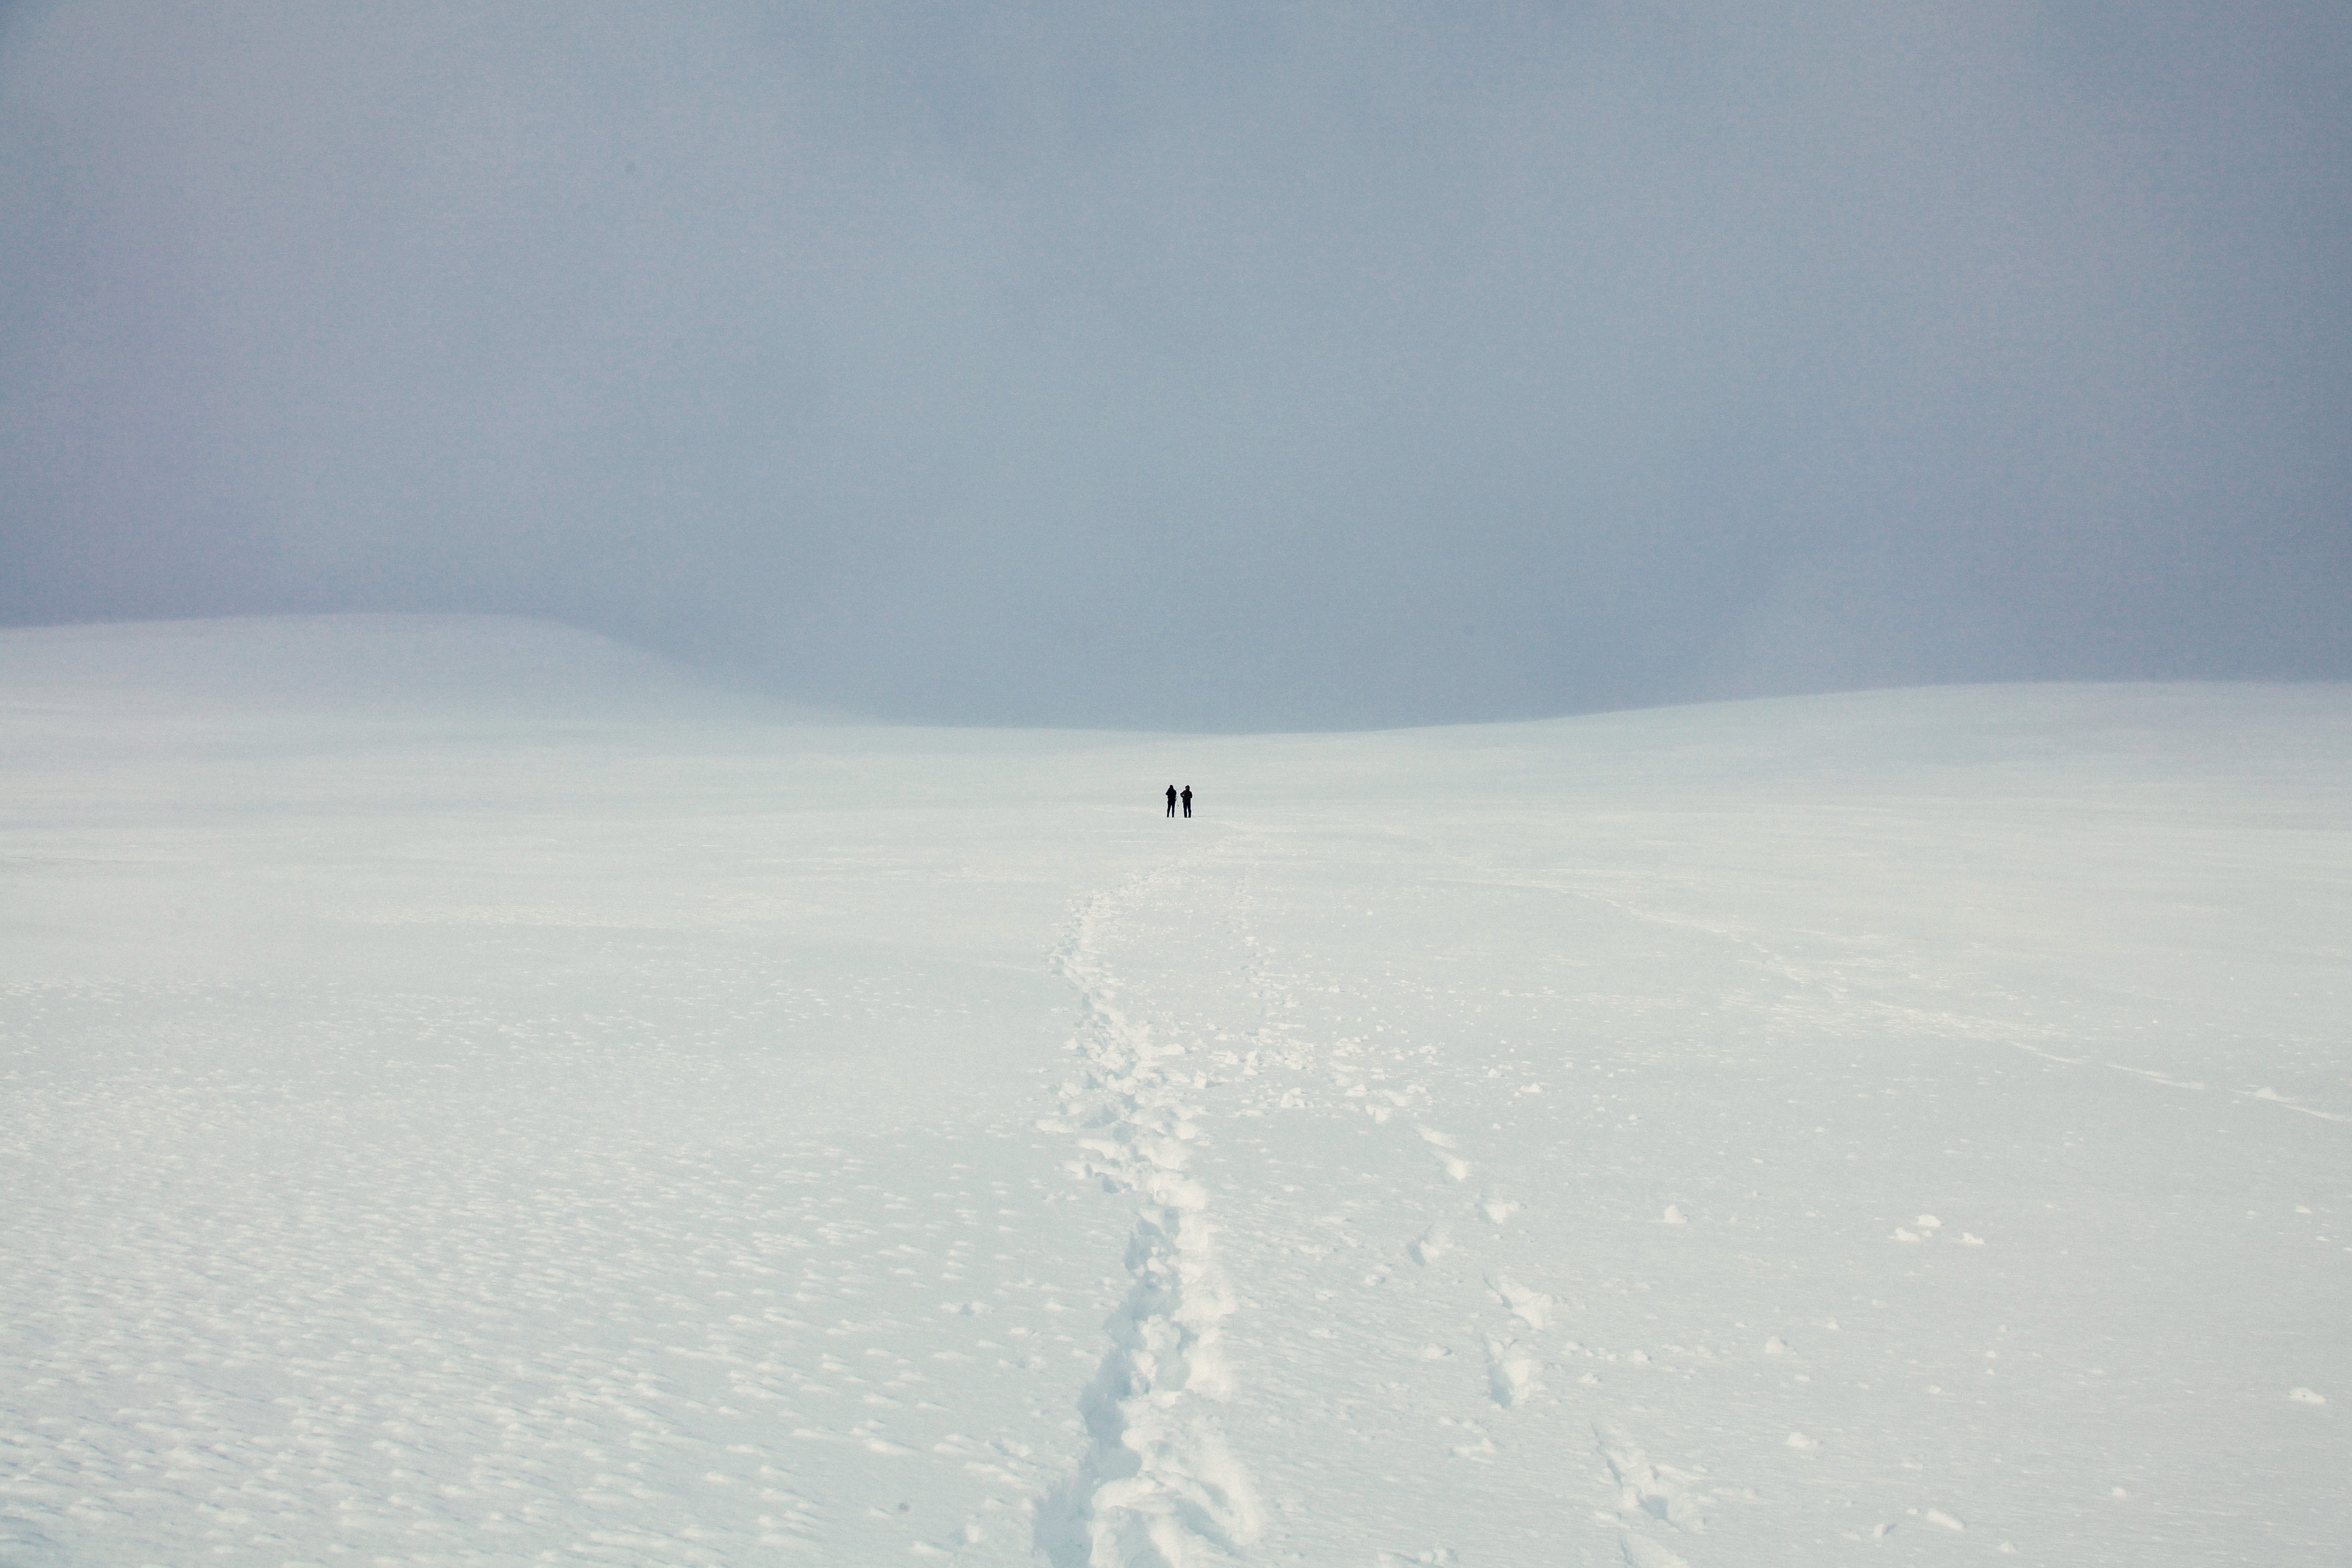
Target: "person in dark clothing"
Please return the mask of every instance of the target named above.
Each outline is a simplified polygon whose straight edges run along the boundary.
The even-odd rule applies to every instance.
[[[1166,790],[1167,816],[1171,818],[1176,816],[1179,795],[1176,786],[1171,784]]]
[[[1182,814],[1185,818],[1192,818],[1193,793],[1190,785],[1186,785],[1181,793]]]

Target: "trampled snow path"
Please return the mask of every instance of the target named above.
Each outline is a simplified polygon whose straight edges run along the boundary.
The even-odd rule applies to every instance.
[[[1199,1111],[1187,1092],[1197,1086],[1181,1065],[1190,1052],[1181,1040],[1157,1038],[1150,1024],[1129,1018],[1118,1005],[1120,983],[1105,964],[1099,934],[1123,903],[1148,894],[1167,875],[1163,869],[1088,900],[1055,959],[1058,970],[1080,994],[1084,1016],[1075,1043],[1086,1063],[1086,1075],[1062,1090],[1066,1121],[1080,1133],[1076,1173],[1143,1198],[1124,1261],[1132,1287],[1107,1326],[1113,1342],[1080,1402],[1087,1440],[1076,1466],[1041,1509],[1036,1541],[1059,1568],[1173,1568],[1211,1560],[1254,1542],[1262,1529],[1262,1510],[1250,1476],[1228,1449],[1209,1405],[1232,1394],[1231,1373],[1217,1342],[1235,1300],[1216,1261],[1207,1192],[1185,1173]]]

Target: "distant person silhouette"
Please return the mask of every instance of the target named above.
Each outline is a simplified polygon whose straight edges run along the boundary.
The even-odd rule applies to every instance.
[[[1167,816],[1171,818],[1176,817],[1179,795],[1177,788],[1171,784],[1166,790],[1167,808]]]
[[[1185,818],[1191,818],[1192,815],[1192,807],[1193,793],[1190,785],[1186,785],[1181,794],[1182,814]]]

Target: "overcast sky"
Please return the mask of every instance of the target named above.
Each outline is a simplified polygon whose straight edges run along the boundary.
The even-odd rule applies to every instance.
[[[1948,679],[2352,674],[2352,5],[2311,5],[1469,4],[500,4],[68,0],[0,10],[0,622],[354,608],[539,612],[758,677],[784,691],[897,717],[1258,728],[1528,716],[1708,696]]]

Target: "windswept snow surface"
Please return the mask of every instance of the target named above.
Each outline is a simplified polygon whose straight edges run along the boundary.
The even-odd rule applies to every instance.
[[[2352,1560],[2352,691],[2341,687],[2026,687],[1895,691],[1392,734],[1205,739],[797,725],[667,687],[608,645],[520,624],[371,619],[0,635],[0,1563],[817,1563],[1309,1564],[2339,1563]],[[1162,817],[1169,782],[1200,790],[1201,818]]]

